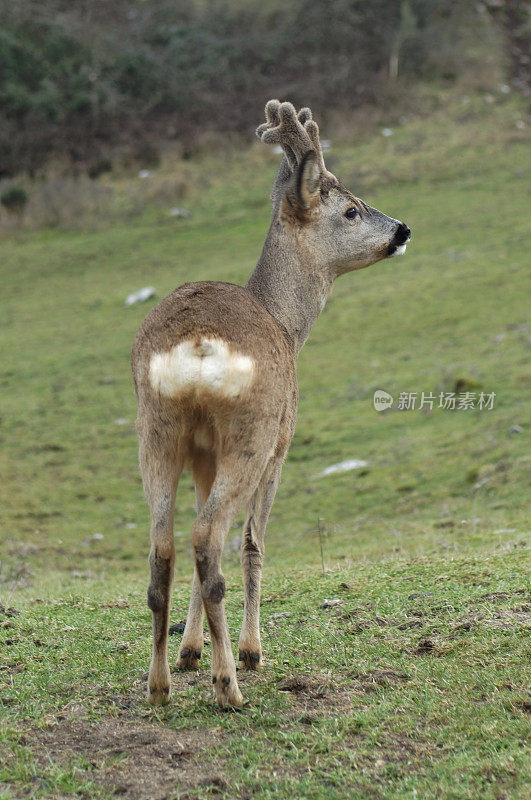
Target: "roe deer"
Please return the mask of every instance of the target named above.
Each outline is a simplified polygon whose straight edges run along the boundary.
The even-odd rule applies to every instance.
[[[173,517],[177,483],[184,467],[193,470],[198,512],[192,531],[195,565],[189,609],[178,660],[180,669],[197,670],[203,646],[203,608],[207,615],[212,647],[212,681],[219,706],[242,706],[243,699],[239,689],[224,608],[225,583],[220,566],[225,537],[239,510],[246,509],[241,560],[244,574],[244,618],[239,640],[239,660],[244,668],[258,669],[262,662],[259,626],[260,587],[266,525],[279,482],[282,465],[294,432],[298,400],[296,359],[338,276],[404,251],[411,234],[408,226],[372,208],[349,192],[324,165],[318,127],[307,107],[297,112],[291,103],[272,100],[266,104],[266,122],[256,130],[262,142],[280,144],[284,153],[272,190],[272,222],[258,263],[245,287],[223,282],[195,282],[179,287],[155,307],[142,323],[132,347],[132,366],[137,396],[140,469],[151,516],[150,582],[147,601],[153,616],[153,648],[148,680],[148,700],[152,704],[169,702],[171,686],[167,652],[170,599],[174,569]]]

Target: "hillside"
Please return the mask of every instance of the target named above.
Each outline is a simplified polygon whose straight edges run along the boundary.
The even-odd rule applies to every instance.
[[[301,355],[299,422],[269,526],[264,575],[263,626],[267,666],[262,676],[245,676],[242,688],[251,705],[243,714],[223,715],[212,706],[207,675],[176,675],[174,702],[163,712],[144,707],[142,675],[148,665],[150,622],[144,598],[147,582],[148,520],[136,463],[135,402],[129,370],[129,349],[135,330],[155,300],[125,309],[126,294],[152,284],[159,299],[187,279],[245,281],[258,257],[269,222],[268,190],[279,158],[258,143],[243,152],[231,147],[183,161],[168,156],[144,178],[125,173],[97,179],[104,205],[62,229],[13,230],[2,240],[1,421],[0,503],[3,510],[0,579],[2,666],[1,740],[6,766],[0,768],[0,797],[105,797],[120,784],[128,797],[344,798],[346,784],[351,798],[523,798],[527,789],[523,747],[529,703],[523,667],[529,608],[524,598],[529,522],[528,312],[530,239],[528,221],[530,153],[523,103],[516,95],[496,91],[455,96],[421,117],[406,118],[387,135],[369,125],[356,141],[325,129],[332,146],[326,163],[365,201],[408,223],[414,235],[406,255],[342,278]],[[184,477],[177,498],[175,623],[185,616],[191,565],[189,530],[194,517],[192,482]],[[168,772],[170,784],[145,786],[151,763],[165,768],[165,758],[148,749],[129,771],[109,742],[134,741],[149,735],[164,755],[172,740],[181,742],[180,773]],[[228,609],[233,637],[242,611],[237,546],[230,536],[224,567],[229,583]],[[396,410],[401,392],[435,395],[434,409]],[[439,409],[439,393],[474,394],[473,409]],[[365,468],[318,477],[325,468],[350,458],[368,462]],[[372,399],[379,388],[396,398],[392,411],[376,412]],[[492,409],[478,409],[479,394],[494,395]],[[171,216],[174,206],[185,206],[190,217]],[[341,601],[332,609],[321,608],[325,598]]]

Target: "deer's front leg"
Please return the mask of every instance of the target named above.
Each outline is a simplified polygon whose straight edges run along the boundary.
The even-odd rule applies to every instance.
[[[195,670],[199,668],[199,662],[204,644],[203,619],[203,600],[201,592],[201,582],[195,569],[192,584],[191,597],[186,620],[186,624],[181,643],[177,667],[182,670]],[[215,461],[211,454],[201,451],[196,451],[193,466],[196,491],[197,510],[199,515],[208,499],[215,476]]]
[[[201,592],[201,585],[196,571],[194,571],[192,586],[191,597],[186,620],[186,624],[181,643],[177,664],[177,668],[183,670],[197,670],[204,645],[203,620],[203,600]]]
[[[253,516],[249,515],[245,523],[244,529],[241,560],[243,569],[244,585],[244,616],[239,641],[239,660],[242,667],[249,669],[256,670],[262,666],[262,653],[260,639],[260,598],[261,576],[263,561],[263,541],[258,540],[255,524]]]
[[[256,670],[262,666],[262,652],[260,638],[260,599],[261,577],[264,553],[264,541],[267,522],[280,479],[282,464],[282,458],[275,458],[266,469],[258,487],[251,501],[244,527],[241,559],[244,579],[244,616],[239,641],[239,659],[241,667]]]

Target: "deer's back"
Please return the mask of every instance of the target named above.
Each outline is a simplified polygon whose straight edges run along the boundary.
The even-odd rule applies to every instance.
[[[280,413],[280,406],[296,404],[295,353],[283,330],[255,296],[245,287],[223,282],[198,282],[183,284],[159,303],[148,315],[139,329],[132,348],[132,363],[138,399],[157,396],[191,408],[270,407],[272,413]]]

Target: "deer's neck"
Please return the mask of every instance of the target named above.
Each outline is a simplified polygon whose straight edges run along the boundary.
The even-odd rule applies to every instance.
[[[331,290],[333,281],[331,277],[319,270],[310,253],[304,250],[277,223],[273,223],[263,247],[262,253],[257,265],[246,285],[286,331],[298,354],[307,338],[317,318],[323,309]]]

